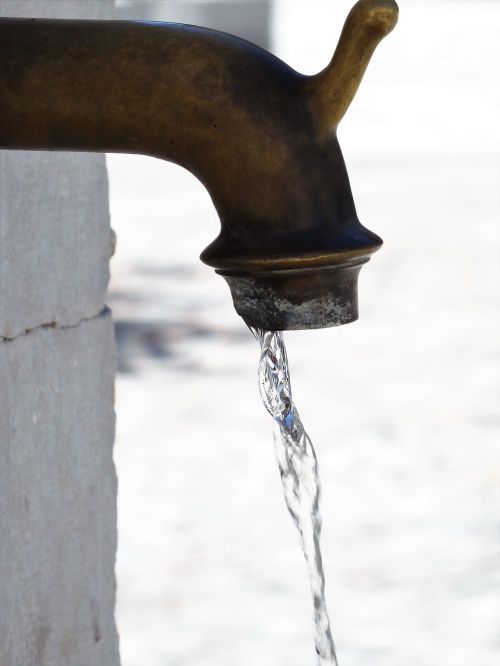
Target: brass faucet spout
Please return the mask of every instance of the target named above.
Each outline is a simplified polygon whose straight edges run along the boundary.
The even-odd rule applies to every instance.
[[[350,322],[357,318],[357,273],[382,241],[359,223],[335,129],[350,102],[375,46],[394,24],[398,8],[392,0],[360,0],[349,15],[331,66],[313,78],[303,76],[272,55],[254,45],[226,34],[193,26],[142,22],[21,19],[0,19],[0,149],[100,151],[146,154],[174,162],[191,171],[208,189],[221,221],[221,233],[201,256],[228,280],[236,309],[252,326],[274,330],[329,326]]]

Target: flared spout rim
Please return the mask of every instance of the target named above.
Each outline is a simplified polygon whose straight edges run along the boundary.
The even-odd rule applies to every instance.
[[[219,243],[217,239],[201,253],[200,258],[204,263],[216,269],[218,273],[244,274],[246,272],[319,268],[326,267],[339,267],[364,263],[376,252],[381,248],[384,241],[370,231],[371,243],[363,246],[331,250],[321,250],[297,253],[293,252],[266,252],[263,247],[258,250],[244,249],[238,251],[233,247],[229,252],[225,244]]]

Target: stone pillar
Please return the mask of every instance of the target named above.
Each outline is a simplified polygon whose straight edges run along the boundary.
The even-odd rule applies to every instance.
[[[114,429],[113,389],[115,362],[114,339],[111,318],[104,304],[112,245],[108,207],[108,188],[104,156],[89,154],[0,151],[0,637],[0,666],[119,666],[117,634],[114,621],[116,526],[116,480],[112,456]],[[112,18],[113,0],[0,0],[0,15],[69,18]]]

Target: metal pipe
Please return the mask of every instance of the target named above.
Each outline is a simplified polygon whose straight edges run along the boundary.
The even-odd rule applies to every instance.
[[[360,0],[349,14],[331,65],[314,77],[303,76],[266,51],[234,36],[194,26],[143,22],[22,19],[0,19],[0,149],[16,149],[140,153],[175,162],[192,172],[207,188],[222,222],[219,237],[202,253],[202,259],[228,280],[236,310],[253,326],[273,330],[322,327],[346,323],[357,318],[357,276],[360,268],[383,242],[359,223],[335,129],[350,104],[377,43],[396,25],[398,9],[394,0]]]

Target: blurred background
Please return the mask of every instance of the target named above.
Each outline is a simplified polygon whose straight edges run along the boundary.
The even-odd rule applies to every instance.
[[[360,273],[360,321],[341,328],[286,334],[295,401],[317,450],[323,485],[323,550],[327,580],[327,598],[341,666],[494,666],[500,658],[500,558],[499,554],[500,314],[500,3],[492,0],[400,0],[400,25],[378,48],[359,91],[338,132],[361,222],[384,238],[385,246]],[[218,220],[206,191],[191,175],[173,165],[141,156],[108,156],[113,227],[119,236],[110,291],[119,351],[119,370],[116,387],[117,437],[115,456],[119,480],[118,620],[123,666],[302,666],[314,663],[309,587],[298,539],[284,504],[271,436],[272,424],[259,399],[256,380],[258,347],[233,309],[226,282],[198,260],[199,252],[218,234]],[[196,23],[239,34],[271,50],[301,72],[314,74],[328,64],[352,0],[302,0],[191,2],[117,0],[117,17]]]

